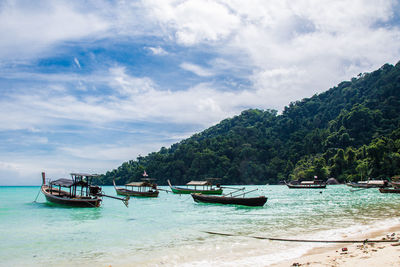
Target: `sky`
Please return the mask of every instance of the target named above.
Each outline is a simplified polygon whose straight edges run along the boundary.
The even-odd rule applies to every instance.
[[[14,1],[2,0],[0,7],[0,185],[40,185],[42,170],[52,179],[67,177],[72,172],[104,173],[116,168],[125,162],[169,146],[250,108],[283,110],[290,103],[322,92],[361,73],[373,71],[386,63],[395,64],[400,60],[400,2],[390,0],[248,0],[155,0],[133,1],[96,0],[78,1]]]

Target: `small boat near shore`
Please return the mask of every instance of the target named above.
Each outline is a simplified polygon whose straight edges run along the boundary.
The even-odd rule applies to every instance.
[[[191,181],[186,184],[186,187],[179,187],[171,185],[171,184],[170,180],[167,180],[167,181],[172,192],[176,194],[186,194],[199,193],[207,195],[220,195],[223,193],[223,189],[219,185],[215,186],[214,187],[210,180],[214,180],[218,178],[209,178],[205,180],[207,181]]]
[[[192,193],[191,195],[193,199],[195,202],[206,203],[220,204],[231,205],[239,205],[256,207],[257,206],[263,206],[267,201],[267,197],[263,196],[255,197],[245,197],[245,195],[249,193],[258,190],[256,189],[251,191],[242,193],[234,196],[232,193],[220,196],[210,195],[204,195],[200,193]],[[242,190],[244,189],[239,189],[236,191]]]
[[[42,172],[42,182],[41,191],[44,195],[47,201],[60,205],[76,207],[100,207],[102,201],[102,197],[107,197],[122,200],[127,207],[129,198],[119,198],[103,194],[101,187],[91,184],[92,178],[100,176],[95,174],[77,173],[71,173],[72,179],[62,178],[50,182],[46,185],[46,177],[44,172]]]
[[[313,180],[311,181],[300,181],[302,182],[296,181],[292,181],[288,183],[285,182],[286,185],[291,189],[325,189],[326,187],[326,183],[321,180]]]
[[[369,180],[365,181],[360,181],[356,182],[346,183],[346,185],[355,188],[385,188],[390,186],[389,182],[386,180]]]
[[[379,188],[379,191],[382,193],[400,193],[400,188]]]
[[[159,193],[157,189],[157,184],[150,182],[154,179],[145,178],[140,182],[133,182],[125,184],[125,188],[121,187],[117,187],[115,183],[115,180],[113,180],[113,184],[117,194],[120,195],[138,197],[158,197]]]

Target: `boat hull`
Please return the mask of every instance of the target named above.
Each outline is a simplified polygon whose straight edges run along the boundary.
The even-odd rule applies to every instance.
[[[122,188],[118,188],[116,187],[115,189],[117,194],[120,195],[126,196],[141,197],[158,197],[159,193],[159,191],[154,191],[142,192],[130,190]]]
[[[125,188],[117,187],[114,179],[113,181],[114,189],[115,189],[117,194],[119,195],[137,197],[158,197],[159,193],[159,191],[158,190],[146,191],[140,191],[130,190]]]
[[[172,186],[169,180],[167,180],[167,181],[172,192],[176,194],[194,194],[213,195],[220,195],[223,193],[223,189],[221,188],[214,188],[206,190],[202,189],[190,188],[184,188],[180,187]]]
[[[220,196],[214,196],[198,194],[191,194],[195,202],[207,203],[222,204],[234,205],[253,206],[262,206],[267,202],[267,198],[263,196],[251,198],[228,197]]]
[[[198,190],[186,188],[170,187],[173,193],[180,194],[194,194],[199,193],[197,194],[212,195],[221,195],[223,191],[222,189],[204,190]]]
[[[346,183],[346,185],[355,188],[385,188],[389,186],[389,184],[387,183],[367,183],[352,182],[350,183]]]
[[[61,205],[73,207],[99,207],[101,204],[102,199],[98,197],[76,198],[71,197],[68,192],[62,191],[56,190],[58,189],[53,189],[53,195],[50,191],[50,189],[47,185],[42,185],[41,190],[42,192],[45,196],[47,201],[50,202]],[[61,194],[61,196],[58,195]]]
[[[379,188],[379,191],[382,193],[399,193],[400,195],[400,188]]]
[[[324,189],[326,188],[326,184],[310,185],[301,185],[287,184],[288,188],[293,189]]]

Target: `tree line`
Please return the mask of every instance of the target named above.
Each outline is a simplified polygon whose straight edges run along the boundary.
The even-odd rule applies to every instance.
[[[334,177],[342,182],[359,180],[369,178],[387,178],[400,173],[400,62],[394,66],[386,64],[374,72],[360,74],[349,81],[344,81],[323,93],[298,101],[290,103],[280,115],[276,110],[267,110],[251,109],[243,111],[240,115],[222,121],[218,124],[175,144],[168,148],[162,147],[159,151],[125,162],[116,169],[107,172],[97,182],[101,184],[111,184],[115,178],[117,185],[140,179],[144,170],[157,180],[159,184],[165,184],[168,178],[175,184],[184,184],[189,181],[213,177],[222,178],[221,184],[276,184],[283,180],[300,179],[310,179],[315,176],[323,179]]]

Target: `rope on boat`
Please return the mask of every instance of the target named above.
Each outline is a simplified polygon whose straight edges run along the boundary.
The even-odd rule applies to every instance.
[[[371,240],[367,239],[363,240],[320,240],[298,239],[294,239],[278,238],[268,237],[252,236],[240,235],[225,233],[212,232],[208,231],[203,231],[206,233],[214,235],[229,236],[236,236],[253,238],[257,239],[274,241],[293,242],[315,243],[369,243],[392,243],[399,242],[399,239],[387,240],[386,239],[382,240]]]
[[[35,199],[33,202],[36,202],[39,195],[41,191],[41,187],[40,187]]]
[[[173,191],[159,188],[157,188],[157,190],[162,191],[164,191],[168,193],[173,193]]]

